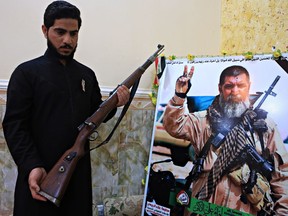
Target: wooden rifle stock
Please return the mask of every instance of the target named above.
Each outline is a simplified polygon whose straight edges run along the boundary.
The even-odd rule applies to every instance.
[[[61,201],[64,195],[68,185],[71,177],[76,167],[78,160],[82,158],[86,154],[84,147],[89,137],[99,126],[105,119],[112,110],[117,107],[118,100],[115,90],[113,94],[101,104],[94,114],[89,117],[83,124],[78,127],[80,131],[73,146],[65,152],[53,167],[48,173],[46,177],[43,181],[40,186],[40,190],[38,193],[46,198],[57,206],[60,206]],[[153,55],[148,58],[144,64],[137,69],[125,80],[121,84],[129,88],[135,84],[141,77],[147,68],[151,65],[164,49],[164,45],[158,45],[158,49]]]

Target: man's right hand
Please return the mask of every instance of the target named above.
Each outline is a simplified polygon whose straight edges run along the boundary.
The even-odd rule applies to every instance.
[[[47,201],[48,200],[44,197],[38,194],[38,193],[40,190],[40,185],[42,181],[43,181],[47,174],[44,168],[38,167],[39,168],[35,168],[30,172],[28,180],[29,187],[33,198],[37,200],[43,201]]]
[[[192,78],[194,71],[194,66],[192,66],[188,74],[188,67],[189,66],[185,65],[183,75],[178,78],[176,82],[175,93],[178,96],[182,98],[185,98],[187,94],[191,87],[191,84],[190,79]]]

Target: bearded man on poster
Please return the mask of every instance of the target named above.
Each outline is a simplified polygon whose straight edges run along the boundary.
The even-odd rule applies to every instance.
[[[202,172],[198,178],[192,182],[192,197],[212,203],[255,215],[288,215],[288,155],[276,125],[267,115],[266,111],[259,109],[258,110],[252,109],[252,104],[249,98],[249,92],[251,84],[250,80],[250,76],[247,70],[241,66],[234,65],[224,69],[220,76],[220,80],[218,86],[219,93],[207,110],[190,113],[186,113],[184,105],[188,92],[191,86],[190,80],[194,72],[193,65],[188,73],[188,66],[185,66],[183,75],[178,78],[176,82],[175,94],[168,103],[164,115],[163,124],[167,132],[174,137],[190,141],[195,150],[196,156],[202,155],[201,152],[210,136],[215,135],[222,132],[226,124],[233,125],[220,146],[211,145],[205,155]],[[251,180],[252,170],[247,161],[239,161],[240,156],[248,145],[252,147],[261,157],[268,154],[267,161],[273,168],[270,176],[266,176],[258,172],[254,175],[255,180],[248,192],[247,183]],[[242,121],[246,118],[251,121]]]

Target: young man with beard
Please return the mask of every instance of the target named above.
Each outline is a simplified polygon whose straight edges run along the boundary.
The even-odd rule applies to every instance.
[[[288,159],[286,150],[275,123],[269,117],[263,116],[264,110],[253,110],[249,99],[250,79],[248,71],[243,66],[231,66],[227,68],[221,73],[218,87],[219,93],[207,110],[191,113],[185,113],[184,104],[187,92],[191,86],[190,80],[194,72],[194,67],[192,66],[189,72],[187,66],[185,66],[183,75],[178,78],[176,82],[175,94],[167,105],[164,115],[163,124],[168,133],[172,136],[190,141],[194,149],[197,156],[202,155],[202,151],[207,141],[211,135],[215,136],[227,129],[227,123],[232,126],[224,141],[221,143],[220,147],[214,146],[210,143],[206,157],[204,157],[203,169],[199,178],[192,183],[192,196],[209,202],[255,215],[259,214],[263,215],[288,215]],[[246,193],[244,189],[252,169],[247,165],[249,161],[239,161],[235,163],[248,144],[254,147],[259,155],[265,158],[264,152],[269,152],[269,158],[266,159],[273,164],[274,170],[271,177],[265,176],[261,173],[257,173],[257,182],[252,189],[253,193]],[[262,128],[263,145],[261,142],[261,136],[259,128]],[[186,212],[188,216],[191,213]]]
[[[54,1],[46,8],[44,16],[44,23],[42,27],[43,34],[47,40],[48,48],[43,56],[37,58],[21,64],[14,71],[9,82],[7,93],[7,103],[6,112],[3,122],[3,127],[7,144],[18,169],[18,174],[15,191],[14,206],[14,216],[23,216],[58,216],[63,215],[76,216],[83,215],[87,216],[92,215],[92,200],[91,167],[88,140],[85,147],[87,154],[80,159],[59,208],[37,193],[40,189],[39,186],[49,171],[63,154],[68,149],[73,145],[79,132],[77,128],[90,116],[94,113],[102,102],[100,89],[94,73],[91,69],[78,62],[73,58],[77,45],[81,21],[79,9],[70,3],[63,1]],[[129,100],[129,90],[124,86],[120,86],[117,90],[118,102],[117,106],[123,106]],[[116,108],[106,117],[107,121],[115,114]]]

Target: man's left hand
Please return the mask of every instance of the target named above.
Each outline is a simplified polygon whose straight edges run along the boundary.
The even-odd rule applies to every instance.
[[[124,85],[120,85],[117,89],[116,93],[117,93],[118,100],[117,107],[125,105],[129,100],[130,94],[130,92],[128,88]]]
[[[44,168],[42,167],[35,167],[30,173],[28,179],[29,188],[31,192],[32,197],[37,200],[43,201],[47,201],[48,200],[44,197],[38,194],[38,193],[40,190],[40,186],[39,186],[46,176],[47,174]]]

